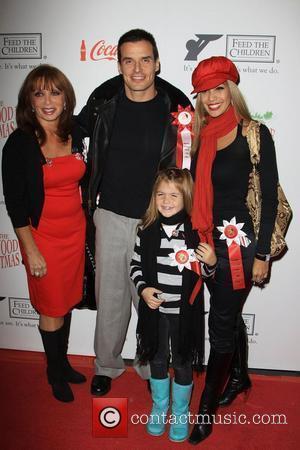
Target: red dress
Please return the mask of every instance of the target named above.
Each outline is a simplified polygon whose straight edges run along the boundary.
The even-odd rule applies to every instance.
[[[47,263],[47,273],[44,277],[40,278],[31,275],[24,257],[27,274],[30,298],[32,304],[39,313],[51,317],[61,317],[68,313],[82,298],[84,265],[85,227],[85,220],[78,183],[85,171],[85,166],[80,153],[49,159],[43,167],[45,199],[40,221],[37,229],[31,227],[31,232],[39,250]]]

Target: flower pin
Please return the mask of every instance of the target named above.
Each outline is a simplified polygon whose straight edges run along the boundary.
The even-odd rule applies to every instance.
[[[247,237],[246,233],[242,229],[245,223],[236,223],[236,218],[234,217],[228,222],[227,220],[223,220],[223,226],[218,226],[217,228],[221,233],[219,240],[226,240],[228,248],[234,241],[237,245],[241,245],[247,247],[251,241]]]
[[[197,261],[195,254],[193,249],[187,249],[187,247],[186,246],[178,247],[174,246],[174,252],[170,253],[169,256],[171,259],[170,265],[173,266],[178,266],[178,269],[181,273],[184,268],[191,270],[191,263]]]

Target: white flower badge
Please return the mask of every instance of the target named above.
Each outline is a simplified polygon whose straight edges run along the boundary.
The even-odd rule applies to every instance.
[[[171,259],[170,265],[173,266],[178,266],[178,269],[181,273],[184,268],[191,270],[191,263],[197,261],[195,254],[193,249],[187,249],[187,246],[178,247],[174,246],[174,252],[168,255]]]
[[[223,226],[220,226],[216,228],[222,233],[220,237],[220,240],[226,240],[227,245],[228,247],[234,242],[240,246],[241,245],[245,247],[249,245],[251,241],[248,239],[246,234],[242,229],[244,225],[244,223],[236,223],[236,218],[234,217],[228,222],[227,220],[223,220]]]

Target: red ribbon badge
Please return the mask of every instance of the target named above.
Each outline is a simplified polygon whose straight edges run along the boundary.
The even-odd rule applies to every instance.
[[[185,108],[178,104],[178,111],[170,114],[175,118],[171,125],[175,125],[178,127],[177,132],[176,160],[176,166],[183,169],[185,168],[190,169],[191,161],[191,156],[190,156],[192,141],[192,128],[194,116],[194,112],[192,111],[191,106]]]
[[[189,301],[189,302],[192,306],[194,302],[196,297],[200,290],[203,282],[201,274],[200,263],[197,261],[191,263],[191,270],[193,270],[199,277],[190,296]]]
[[[189,300],[189,304],[193,304],[197,294],[201,287],[202,283],[200,263],[198,261],[192,249],[187,249],[187,246],[181,247],[175,247],[174,252],[170,253],[169,256],[171,259],[170,266],[178,266],[178,269],[181,273],[184,268],[194,271],[199,277],[199,278],[193,290]]]
[[[245,283],[244,274],[241,251],[241,246],[247,247],[250,243],[250,241],[245,233],[242,229],[245,223],[236,223],[236,217],[234,217],[229,221],[223,219],[223,226],[218,226],[217,228],[221,233],[220,240],[226,240],[228,248],[229,260],[233,285],[233,289],[236,290],[245,288]]]

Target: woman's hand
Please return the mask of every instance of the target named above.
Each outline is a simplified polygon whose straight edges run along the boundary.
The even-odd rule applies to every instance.
[[[155,298],[154,294],[161,294],[163,293],[159,290],[155,288],[150,287],[146,287],[141,293],[141,295],[144,300],[151,309],[156,309],[162,304],[164,300],[159,300],[156,296]]]
[[[252,281],[255,283],[260,284],[264,283],[264,282],[268,275],[269,269],[269,262],[267,261],[263,261],[259,260],[255,257],[254,260],[252,271]]]
[[[210,266],[214,266],[217,262],[217,258],[214,249],[207,243],[200,243],[195,251],[196,256],[199,261],[204,263]]]
[[[18,238],[22,245],[27,257],[29,268],[31,275],[39,278],[45,276],[47,272],[47,267],[46,262],[43,256],[40,252],[35,242],[29,226],[25,226],[23,227],[15,228],[15,231],[18,237]]]
[[[27,254],[28,265],[29,265],[31,275],[36,276],[34,277],[40,278],[46,275],[47,271],[47,267],[46,262],[44,258],[37,248],[36,250],[29,254]]]

